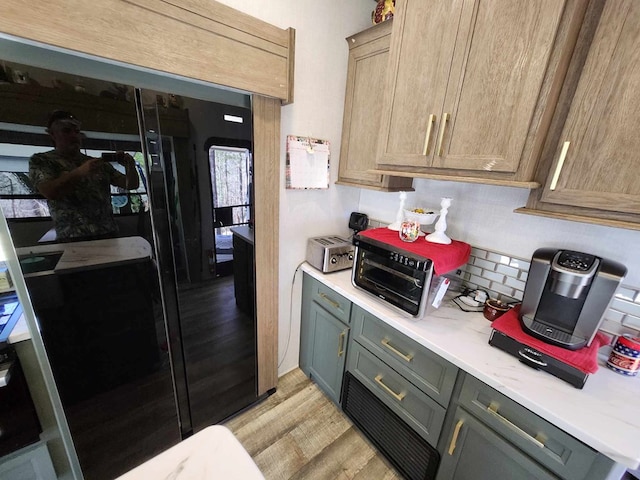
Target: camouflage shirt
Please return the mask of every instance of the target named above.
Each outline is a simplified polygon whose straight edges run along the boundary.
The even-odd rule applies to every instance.
[[[64,240],[82,237],[105,236],[118,233],[118,227],[113,217],[110,192],[110,186],[117,177],[124,175],[117,171],[109,163],[105,162],[102,171],[79,180],[73,192],[58,200],[48,200],[50,213],[55,225],[58,240]],[[41,183],[58,178],[64,172],[69,172],[92,158],[81,153],[72,158],[63,157],[53,149],[52,151],[36,154],[31,157],[29,164],[29,174],[35,188]]]

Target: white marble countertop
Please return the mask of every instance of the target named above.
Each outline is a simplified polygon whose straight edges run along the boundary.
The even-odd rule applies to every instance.
[[[34,254],[35,255],[58,252],[64,252],[54,268],[54,273],[70,273],[74,271],[98,268],[108,265],[131,263],[151,258],[151,245],[142,237],[134,236],[98,240],[39,245],[17,248],[16,252],[18,256]]]
[[[263,476],[249,455],[232,433],[224,426],[217,425],[208,427],[174,446],[118,478],[117,480],[197,480],[214,479],[237,480],[264,480]]]
[[[625,377],[608,369],[604,361],[599,359],[599,371],[589,376],[583,389],[578,389],[546,372],[535,370],[521,363],[514,357],[488,344],[492,324],[479,313],[466,313],[449,301],[420,320],[409,318],[372,296],[353,287],[351,283],[351,270],[324,274],[306,263],[300,268],[304,271],[414,340],[543,418],[625,467],[635,469],[640,465],[640,377]]]

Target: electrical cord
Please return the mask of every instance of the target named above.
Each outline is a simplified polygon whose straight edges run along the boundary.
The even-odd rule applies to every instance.
[[[292,323],[293,293],[293,289],[295,282],[296,275],[300,268],[305,262],[307,260],[302,260],[297,266],[294,272],[292,279],[290,294],[289,319],[289,325],[287,339],[284,351],[282,357],[278,362],[278,369],[279,369],[287,355],[290,344],[292,329]]]

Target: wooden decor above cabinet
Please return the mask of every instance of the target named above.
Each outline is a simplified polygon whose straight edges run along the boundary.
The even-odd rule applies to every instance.
[[[384,191],[413,191],[411,178],[401,178],[368,172],[376,166],[377,139],[382,111],[382,99],[386,76],[392,21],[388,20],[348,38],[349,56],[343,125],[338,177],[337,184],[355,186]]]
[[[417,177],[440,178],[534,188],[539,185],[533,181],[535,168],[586,8],[585,2],[569,0],[534,0],[523,2],[507,0],[397,0],[391,43],[389,72],[380,133],[376,170]]]

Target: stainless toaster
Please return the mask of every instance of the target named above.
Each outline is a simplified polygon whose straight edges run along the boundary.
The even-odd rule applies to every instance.
[[[354,256],[354,247],[350,241],[338,236],[323,236],[308,239],[306,258],[307,262],[324,273],[332,272],[352,268]]]

